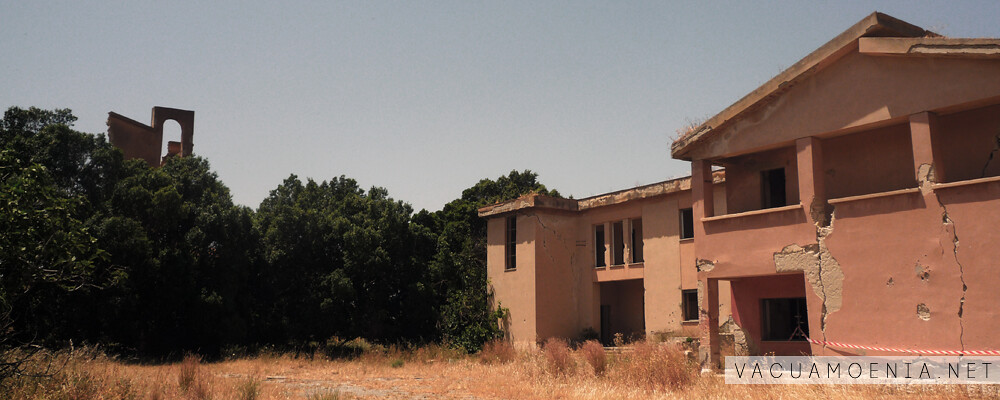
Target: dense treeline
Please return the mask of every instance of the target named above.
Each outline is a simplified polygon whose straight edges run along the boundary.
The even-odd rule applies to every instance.
[[[474,351],[498,333],[495,323],[504,310],[489,310],[485,260],[485,222],[476,215],[476,208],[533,191],[551,194],[530,171],[514,172],[494,180],[484,179],[439,211],[414,213],[408,204],[391,198],[384,188],[362,189],[355,180],[342,176],[321,182],[289,176],[254,210],[233,203],[228,189],[201,157],[172,158],[162,168],[149,168],[141,160],[127,160],[101,136],[73,131],[71,111],[12,108],[7,110],[0,124],[0,353],[29,342],[58,348],[72,342],[98,344],[122,354],[159,358],[195,351],[211,357],[232,349],[259,347],[305,348],[333,337],[359,337],[382,342],[442,342]]]

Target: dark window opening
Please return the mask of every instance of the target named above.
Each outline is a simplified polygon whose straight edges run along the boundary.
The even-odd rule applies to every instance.
[[[680,239],[688,239],[694,237],[694,232],[693,209],[691,208],[679,209],[680,221]]]
[[[769,341],[805,341],[809,336],[808,316],[805,297],[801,298],[761,299],[762,330],[762,340]]]
[[[613,258],[612,265],[624,265],[624,258],[623,223],[620,221],[613,224]]]
[[[643,254],[643,244],[642,221],[641,219],[634,219],[630,221],[631,229],[631,263],[640,263],[644,261]]]
[[[694,321],[699,319],[698,310],[698,297],[697,290],[691,289],[693,290],[682,290],[682,303],[683,317],[684,321]]]
[[[510,216],[506,218],[506,230],[505,253],[506,258],[505,269],[516,269],[516,216]]]
[[[594,240],[595,254],[595,267],[603,267],[606,265],[605,260],[606,247],[605,244],[605,235],[604,225],[595,225],[595,236]]]
[[[787,205],[786,198],[785,183],[786,181],[784,168],[761,171],[762,207],[763,209],[786,206]]]

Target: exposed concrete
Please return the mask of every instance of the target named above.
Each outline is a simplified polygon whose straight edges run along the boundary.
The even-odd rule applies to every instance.
[[[954,221],[950,218],[947,207],[941,200],[937,192],[933,191],[933,184],[934,180],[933,167],[923,167],[928,164],[922,164],[918,170],[918,180],[921,190],[925,197],[932,197],[936,200],[941,213],[943,235],[951,239],[951,251],[956,265],[959,271],[959,277],[962,285],[957,314],[960,329],[959,338],[961,349],[965,350],[964,335],[965,328],[963,317],[966,298],[968,291],[968,286],[965,279],[965,270],[963,265],[959,258],[959,239]],[[925,319],[922,315],[920,319],[929,320],[929,313]],[[942,252],[946,245],[942,243]]]
[[[833,233],[833,213],[830,213],[828,226],[817,226],[817,243],[804,246],[794,244],[784,247],[780,252],[774,253],[775,272],[784,273],[802,271],[816,294],[822,299],[821,321],[821,332],[825,335],[827,316],[841,309],[843,298],[843,290],[844,274],[839,264],[830,252],[825,243],[826,237]]]
[[[917,309],[916,313],[918,318],[925,321],[929,321],[931,317],[930,313],[930,309],[923,303],[917,304]]]
[[[712,270],[715,268],[715,264],[713,261],[701,259],[697,259],[696,264],[696,268],[698,272],[707,272]]]
[[[734,356],[747,356],[760,355],[758,351],[755,351],[753,341],[749,338],[749,333],[736,323],[731,315],[722,325],[720,328],[720,332],[732,335],[733,340]]]
[[[919,166],[917,173],[917,178],[918,184],[921,189],[922,193],[930,193],[932,190],[931,184],[937,181],[935,180],[934,169],[932,165],[924,163]]]
[[[985,38],[954,38],[939,37],[935,38],[859,38],[859,52],[863,54],[888,56],[892,55],[901,56],[905,55],[918,56],[995,58],[1000,57],[1000,40]]]
[[[931,271],[929,267],[925,265],[921,265],[919,262],[915,265],[914,270],[916,275],[922,282],[927,283],[930,278],[930,273]]]

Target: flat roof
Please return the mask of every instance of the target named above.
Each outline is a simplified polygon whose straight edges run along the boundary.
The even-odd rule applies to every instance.
[[[563,199],[535,193],[524,195],[518,198],[482,207],[477,210],[480,217],[489,217],[529,208],[559,210],[577,212],[595,208],[608,206],[691,190],[691,176],[687,176],[654,183],[578,199]],[[725,175],[723,170],[713,172],[713,183],[719,183],[724,182]]]

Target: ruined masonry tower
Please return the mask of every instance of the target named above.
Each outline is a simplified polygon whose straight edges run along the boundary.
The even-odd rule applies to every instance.
[[[192,154],[193,145],[192,141],[193,133],[194,111],[162,107],[152,107],[152,114],[151,125],[146,125],[111,111],[107,121],[109,140],[112,145],[122,150],[126,159],[139,158],[145,160],[152,168],[162,165],[168,157],[177,156],[188,156]],[[163,124],[170,119],[175,121],[181,126],[181,142],[172,141],[168,142],[167,154],[161,156],[161,152],[163,137]]]

